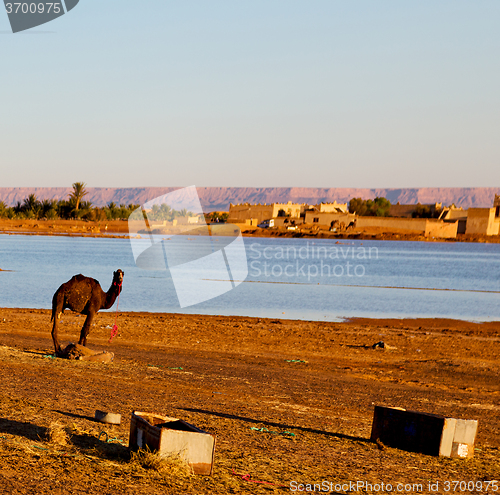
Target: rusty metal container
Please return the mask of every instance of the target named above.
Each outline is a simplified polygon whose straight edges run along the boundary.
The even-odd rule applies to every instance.
[[[195,474],[212,475],[216,439],[215,435],[206,432],[182,420],[154,413],[133,411],[131,420],[129,444],[129,448],[135,450],[148,447],[152,451],[158,451],[161,456],[167,457],[173,454],[177,455],[188,463]]]
[[[413,411],[408,411],[404,409],[379,406],[375,406],[371,437],[372,441],[380,440],[385,445],[399,449],[431,455],[461,458],[469,458],[474,456],[474,446],[478,424],[477,420],[470,420],[450,418],[438,415]]]

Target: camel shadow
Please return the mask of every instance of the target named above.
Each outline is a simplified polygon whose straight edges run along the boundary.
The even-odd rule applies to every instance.
[[[130,456],[129,448],[119,443],[118,439],[110,438],[107,432],[104,429],[97,438],[90,434],[70,433],[69,446],[76,448],[82,453],[89,453],[97,457],[104,459],[123,459],[128,460]],[[0,434],[3,433],[25,438],[28,440],[36,442],[47,442],[48,432],[49,428],[26,422],[22,422],[4,418],[0,418]]]
[[[370,439],[343,434],[342,433],[330,432],[307,427],[287,425],[286,424],[251,418],[224,413],[194,408],[181,408],[181,409],[189,412],[193,412],[241,421],[254,424],[265,424],[266,426],[270,426],[278,428],[282,428],[289,431],[293,429],[305,432],[313,433],[341,439],[369,443],[373,443]]]
[[[103,430],[96,439],[96,437],[85,433],[81,434],[71,434],[71,443],[81,451],[90,453],[103,459],[112,460],[130,460],[130,450],[125,445],[116,442],[119,440],[110,438],[107,432]]]
[[[77,419],[84,419],[88,421],[102,425],[103,428],[98,437],[87,434],[71,434],[71,443],[80,449],[89,450],[97,449],[109,459],[117,457],[123,459],[130,457],[129,449],[122,444],[118,439],[111,438],[111,433],[104,429],[104,424],[93,417],[65,411],[57,410],[52,410],[56,413]]]
[[[26,422],[21,422],[4,418],[0,418],[0,433],[5,433],[26,438],[27,439],[33,441],[40,441],[46,438],[47,433],[48,429],[37,425]]]

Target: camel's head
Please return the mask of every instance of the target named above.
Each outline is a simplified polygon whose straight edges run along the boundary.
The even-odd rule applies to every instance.
[[[124,273],[121,269],[119,269],[113,273],[113,284],[121,286],[123,281]]]

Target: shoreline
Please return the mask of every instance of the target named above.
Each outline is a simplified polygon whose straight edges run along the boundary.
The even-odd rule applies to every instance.
[[[42,235],[58,237],[67,237],[112,238],[129,239],[128,220],[115,220],[96,222],[77,220],[20,220],[0,219],[0,235]],[[421,234],[401,231],[383,232],[374,228],[369,231],[353,231],[341,233],[336,233],[323,230],[316,232],[301,232],[273,229],[250,228],[246,226],[237,224],[241,231],[243,237],[262,238],[294,238],[317,239],[328,239],[339,242],[346,240],[414,241],[423,242],[464,242],[487,243],[495,244],[500,243],[500,236],[495,236],[460,234],[455,238],[440,238],[426,237]],[[165,235],[184,235],[159,231],[154,234]]]
[[[296,319],[283,316],[277,317],[230,315],[194,313],[138,311],[116,311],[116,309],[98,311],[103,315],[113,315],[117,313],[119,317],[151,317],[158,318],[165,317],[191,319],[239,320],[257,323],[264,322],[271,323],[279,321],[291,324],[348,325],[372,325],[377,326],[405,324],[410,327],[420,327],[424,325],[433,327],[438,326],[470,326],[475,327],[482,326],[486,327],[490,326],[496,330],[500,324],[500,320],[487,320],[483,321],[444,317],[385,317],[370,317],[362,316],[346,317],[335,321],[327,320]],[[6,311],[17,311],[23,313],[46,313],[50,315],[52,310],[48,308],[10,307],[0,307],[0,313]],[[78,316],[78,314],[68,309],[64,311],[66,315]]]

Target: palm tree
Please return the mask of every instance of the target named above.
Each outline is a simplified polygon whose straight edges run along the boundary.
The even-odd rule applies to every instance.
[[[0,201],[0,217],[2,217],[6,216],[8,207],[6,203],[4,201]]]
[[[80,203],[84,196],[85,196],[89,193],[88,192],[85,188],[86,184],[83,182],[76,182],[72,184],[73,190],[73,191],[70,195],[70,200],[73,200],[75,203],[75,210],[78,210],[79,208]]]
[[[38,201],[35,194],[31,194],[26,198],[24,199],[22,207],[25,211],[31,211],[35,210],[37,205]]]
[[[26,198],[25,198],[21,208],[22,212],[23,211],[28,215],[38,219],[42,208],[41,202],[37,199],[35,194],[31,194]]]
[[[161,212],[166,216],[170,215],[172,210],[171,208],[168,204],[164,203],[163,203],[160,208]]]
[[[52,200],[46,199],[42,201],[41,206],[41,214],[43,217],[50,218],[55,218],[57,215],[57,200]]]

